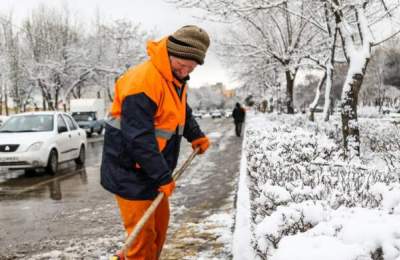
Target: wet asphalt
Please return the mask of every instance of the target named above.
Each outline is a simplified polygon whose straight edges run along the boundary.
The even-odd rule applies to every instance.
[[[99,168],[103,142],[101,137],[94,137],[93,140],[88,139],[87,155],[85,167],[77,167],[74,162],[68,162],[60,165],[58,173],[54,176],[52,176],[40,171],[33,173],[26,173],[22,170],[14,171],[3,171],[0,175],[0,233],[2,234],[0,238],[0,260],[2,255],[12,255],[12,251],[23,254],[32,250],[25,246],[46,239],[51,239],[69,233],[68,230],[74,230],[73,226],[65,227],[62,222],[62,215],[69,210],[73,211],[85,208],[93,202],[98,201],[103,196],[108,197],[108,193],[103,190],[99,184]]]
[[[71,240],[76,241],[110,237],[118,235],[123,237],[123,231],[118,211],[113,196],[102,188],[99,183],[100,179],[99,172],[103,141],[101,136],[94,136],[88,139],[88,143],[85,166],[80,168],[72,162],[61,164],[58,172],[54,177],[41,172],[27,174],[22,171],[8,171],[3,169],[0,174],[0,259],[29,259],[34,254],[49,251],[56,249],[60,250],[71,245]],[[189,223],[197,223],[213,212],[226,207],[232,214],[234,197],[239,169],[241,140],[233,135],[233,125],[231,119],[201,119],[199,122],[204,132],[210,135],[213,145],[207,154],[196,158],[188,170],[178,183],[178,187],[171,203],[171,224],[169,232],[168,244],[164,250],[162,259],[179,259],[181,255],[180,245],[187,238],[176,236]],[[192,153],[190,145],[183,141],[178,166]],[[199,247],[193,247],[191,254],[198,251]],[[93,253],[93,257],[83,257],[79,259],[96,259]],[[227,253],[223,256],[229,257]],[[196,234],[187,234],[191,236]]]

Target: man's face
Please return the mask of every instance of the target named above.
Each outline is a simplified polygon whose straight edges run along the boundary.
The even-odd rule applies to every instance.
[[[178,79],[182,80],[188,76],[195,68],[197,66],[197,62],[190,60],[183,59],[172,56],[170,56],[170,58],[171,68],[173,73]]]

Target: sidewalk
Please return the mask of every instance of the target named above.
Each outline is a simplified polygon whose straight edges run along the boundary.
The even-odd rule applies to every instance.
[[[235,215],[234,202],[238,181],[242,139],[234,136],[233,124],[226,123],[214,128],[216,132],[207,133],[213,143],[210,149],[205,155],[196,158],[191,166],[178,183],[178,188],[171,201],[171,210],[172,216],[166,245],[163,251],[161,259],[232,259],[231,250],[233,225]]]

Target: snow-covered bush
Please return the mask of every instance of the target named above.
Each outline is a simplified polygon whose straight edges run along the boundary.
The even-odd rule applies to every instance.
[[[264,256],[268,255],[269,251],[277,248],[280,241],[283,237],[296,234],[300,232],[305,232],[320,222],[325,219],[325,212],[327,208],[323,202],[305,201],[301,203],[292,203],[286,206],[280,206],[269,216],[264,218],[255,228],[255,237],[257,241],[257,253]]]
[[[400,224],[398,215],[388,214],[380,210],[361,208],[346,208],[344,207],[337,210],[327,211],[326,216],[329,220],[321,222],[313,228],[303,233],[299,233],[295,235],[282,238],[278,248],[273,254],[272,260],[318,260],[322,259],[329,260],[383,260],[396,260],[400,258]]]
[[[363,158],[345,162],[341,158],[340,136],[335,131],[335,125],[310,123],[299,117],[280,117],[268,116],[268,121],[260,117],[256,118],[257,123],[249,124],[246,133],[247,174],[249,181],[251,216],[253,227],[253,246],[259,257],[265,259],[277,252],[277,258],[282,253],[281,246],[294,237],[309,233],[322,224],[335,218],[335,212],[346,212],[354,208],[375,209],[386,217],[393,214],[400,214],[399,156],[396,147],[398,140],[393,140],[394,136],[398,136],[394,125],[384,131],[377,126],[367,127],[368,131],[364,131],[362,141],[367,142],[373,138],[384,144],[374,148],[371,144],[364,143],[363,146],[368,147],[363,154]],[[368,257],[375,255],[379,256],[379,252],[389,254],[381,244],[375,247],[370,247],[366,250],[357,251],[361,245],[354,245],[354,257],[335,259],[363,259],[364,254]],[[339,247],[347,248],[346,244],[342,245],[343,241],[333,235],[323,241],[331,241]],[[388,165],[387,156],[398,162]],[[291,259],[282,257],[277,259]]]
[[[400,128],[396,121],[385,121],[381,120],[377,122],[373,120],[366,120],[361,123],[361,127],[363,130],[361,134],[362,144],[365,156],[371,158],[379,159],[383,161],[386,167],[390,168],[391,172],[400,169]]]

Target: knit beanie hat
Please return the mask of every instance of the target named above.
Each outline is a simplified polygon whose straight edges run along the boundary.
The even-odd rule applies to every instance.
[[[179,29],[168,37],[167,48],[169,55],[184,59],[195,60],[198,64],[203,65],[205,56],[210,43],[209,35],[202,29],[196,26],[192,25],[187,25]]]

